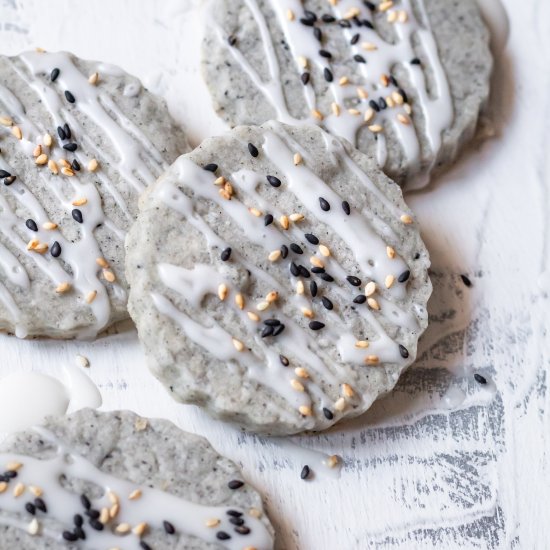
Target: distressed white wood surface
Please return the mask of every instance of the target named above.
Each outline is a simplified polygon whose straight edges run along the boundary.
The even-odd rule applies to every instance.
[[[56,374],[80,352],[92,361],[89,373],[103,394],[105,409],[130,408],[142,414],[169,418],[185,429],[206,435],[217,449],[242,464],[248,480],[265,494],[271,517],[277,528],[279,548],[358,550],[366,548],[514,548],[541,549],[549,547],[549,394],[547,388],[550,348],[546,327],[550,320],[550,186],[550,3],[543,0],[506,1],[513,29],[507,55],[502,58],[499,82],[502,135],[467,155],[430,190],[408,198],[417,213],[432,254],[435,290],[430,307],[433,322],[421,345],[421,357],[392,395],[379,402],[368,415],[321,435],[294,439],[302,445],[344,456],[345,466],[340,480],[321,477],[310,483],[299,480],[300,461],[295,452],[239,434],[231,428],[211,421],[195,408],[174,404],[157,381],[149,375],[132,326],[91,343],[38,341],[27,342],[0,335],[0,376],[18,369],[34,369]],[[0,52],[11,54],[30,47],[70,50],[83,57],[113,62],[142,78],[151,89],[165,95],[176,118],[188,127],[193,142],[224,129],[213,114],[198,72],[199,27],[195,0],[92,0],[0,0]],[[481,372],[492,381],[486,389],[473,382],[472,372]],[[459,273],[467,273],[475,285],[470,290],[461,283]]]

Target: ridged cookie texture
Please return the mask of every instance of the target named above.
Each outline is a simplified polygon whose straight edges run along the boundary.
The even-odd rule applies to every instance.
[[[139,218],[127,236],[127,274],[131,287],[129,307],[154,374],[162,381],[176,400],[199,405],[216,417],[232,421],[249,430],[280,435],[327,428],[343,418],[362,414],[377,398],[392,389],[403,370],[414,361],[418,338],[427,325],[426,303],[432,290],[428,275],[429,258],[417,226],[402,198],[401,189],[380,172],[367,156],[315,126],[292,127],[272,121],[260,127],[239,127],[225,136],[208,139],[192,153],[183,156],[141,197]]]
[[[127,287],[124,272],[123,244],[126,232],[136,216],[138,195],[151,183],[181,154],[188,150],[185,136],[171,119],[164,101],[148,92],[138,80],[116,67],[101,62],[85,61],[65,52],[53,53],[35,51],[12,57],[0,56],[0,268],[0,329],[25,337],[44,335],[59,338],[79,336],[92,337],[116,321],[126,318]]]
[[[0,550],[44,550],[118,548],[122,550],[154,550],[185,549],[202,550],[255,548],[259,550],[273,549],[273,529],[263,510],[260,495],[243,481],[239,468],[229,460],[217,454],[204,438],[183,432],[169,421],[145,419],[126,411],[106,413],[85,409],[72,415],[49,420],[42,426],[12,436],[0,446],[0,457],[6,470],[0,482]]]
[[[409,188],[421,187],[429,181],[431,173],[453,162],[459,152],[475,133],[480,113],[488,101],[493,60],[489,48],[489,34],[481,18],[476,0],[377,0],[370,2],[355,0],[304,0],[210,0],[203,49],[203,70],[217,113],[231,125],[259,124],[273,118],[291,124],[298,120],[319,124],[335,134],[343,137],[374,158],[390,177]]]

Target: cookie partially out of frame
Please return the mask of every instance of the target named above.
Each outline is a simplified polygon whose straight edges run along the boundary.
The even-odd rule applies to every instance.
[[[44,335],[59,338],[93,336],[118,320],[126,318],[127,287],[124,275],[123,243],[126,232],[137,213],[137,198],[147,185],[153,182],[178,155],[187,150],[186,138],[171,119],[164,101],[147,91],[138,80],[116,67],[99,62],[83,61],[68,53],[27,52],[15,57],[0,56],[0,328],[23,337]]]
[[[369,2],[354,0],[210,0],[203,49],[203,70],[217,113],[231,125],[261,123],[271,119],[293,124],[297,120],[320,124],[336,135],[342,136],[373,157],[390,177],[409,188],[420,187],[427,183],[432,172],[453,162],[459,152],[475,133],[480,112],[488,100],[492,67],[488,32],[481,18],[476,0],[376,0]]]
[[[246,549],[269,550],[273,547],[273,529],[263,511],[260,495],[242,480],[241,472],[235,464],[216,453],[204,438],[183,432],[169,421],[144,419],[130,412],[101,412],[85,409],[70,416],[48,420],[43,426],[14,435],[0,446],[0,457],[5,473],[0,476],[0,549],[53,550],[84,548],[118,548],[126,550],[162,550],[177,549],[212,550],[219,549],[242,550]]]
[[[392,389],[403,370],[414,361],[418,338],[427,325],[426,303],[432,290],[428,275],[429,257],[398,185],[391,182],[365,155],[315,126],[291,127],[273,121],[260,127],[239,127],[226,135],[205,140],[195,151],[178,159],[140,201],[140,214],[127,239],[127,274],[131,287],[129,307],[153,371],[177,401],[198,404],[214,416],[260,433],[285,434],[325,429],[344,418],[361,414],[379,397]]]

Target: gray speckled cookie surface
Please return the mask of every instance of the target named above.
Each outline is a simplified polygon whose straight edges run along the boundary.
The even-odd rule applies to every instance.
[[[462,148],[475,134],[479,116],[488,99],[493,60],[489,48],[489,34],[482,20],[475,0],[407,0],[363,2],[344,0],[331,7],[326,0],[308,0],[302,4],[293,0],[210,0],[203,47],[203,71],[217,113],[231,125],[258,124],[274,118],[291,124],[294,118],[318,123],[355,144],[360,150],[375,158],[389,176],[410,188],[424,186],[433,173],[453,162]]]
[[[148,92],[138,80],[116,67],[100,62],[85,61],[65,53],[28,52],[14,57],[0,56],[0,289],[0,330],[14,332],[22,337],[44,335],[59,338],[93,336],[118,320],[126,318],[127,287],[124,275],[123,243],[125,234],[137,212],[137,198],[146,186],[154,181],[178,155],[188,150],[186,138],[171,119],[164,101]]]
[[[429,258],[412,215],[404,203],[399,186],[389,180],[367,156],[315,126],[291,127],[272,121],[260,127],[239,127],[224,136],[205,140],[195,151],[182,157],[141,197],[139,217],[128,235],[126,272],[131,286],[129,310],[135,322],[151,368],[176,400],[197,404],[216,417],[232,421],[249,430],[274,434],[286,434],[325,429],[343,418],[361,414],[379,397],[392,389],[402,371],[413,362],[418,338],[427,325],[426,303],[432,290],[428,275]]]
[[[61,540],[60,533],[72,530],[75,525],[63,525],[49,516],[56,515],[52,501],[54,496],[48,493],[45,469],[42,479],[35,479],[34,486],[45,488],[41,497],[46,506],[51,508],[46,514],[39,510],[33,516],[25,511],[25,502],[34,500],[29,487],[20,498],[21,513],[17,514],[3,510],[2,503],[7,499],[13,499],[12,492],[19,479],[25,477],[25,457],[34,457],[46,463],[55,456],[61,442],[64,451],[83,458],[104,473],[143,488],[142,498],[147,498],[146,488],[154,488],[188,501],[217,509],[218,513],[227,509],[243,510],[244,525],[258,521],[272,538],[273,531],[268,519],[263,512],[261,496],[247,484],[233,490],[228,487],[228,482],[243,479],[240,470],[234,463],[218,454],[204,438],[181,431],[169,421],[145,419],[127,411],[102,413],[88,408],[68,416],[48,420],[44,425],[48,435],[30,430],[13,435],[0,446],[1,456],[22,455],[18,478],[9,481],[8,489],[0,494],[0,550],[24,549],[28,550],[94,548],[114,547],[112,540],[93,541],[94,530],[89,526],[89,519],[84,508],[73,510],[84,517],[83,529],[87,534],[86,543]],[[131,533],[115,538],[116,547],[126,550],[148,548],[155,550],[174,549],[212,550],[231,547],[221,541],[209,542],[188,534],[175,522],[175,534],[169,534],[160,526],[151,522],[141,538]],[[68,474],[64,484],[65,491],[78,495],[86,494],[93,503],[102,496],[100,485]],[[221,524],[210,529],[214,533],[223,529],[231,533],[232,548],[245,548],[254,535],[239,535],[232,531],[239,523],[229,524],[228,517],[221,517]],[[136,502],[124,495],[117,495],[119,499],[119,516],[107,523],[102,532],[115,531],[126,508]],[[39,535],[30,536],[26,528],[34,517],[40,524]],[[194,518],[203,526],[205,518]],[[256,517],[250,520],[250,510]],[[53,435],[56,442],[48,440]]]

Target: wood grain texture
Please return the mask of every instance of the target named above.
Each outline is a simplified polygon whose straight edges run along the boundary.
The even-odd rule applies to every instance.
[[[391,395],[377,403],[368,414],[321,435],[293,438],[302,445],[343,456],[346,465],[339,480],[321,476],[310,482],[300,481],[300,455],[274,443],[242,434],[227,426],[211,421],[195,408],[174,404],[148,372],[134,331],[129,325],[92,343],[36,341],[28,342],[1,335],[0,375],[26,368],[57,374],[63,365],[73,364],[78,352],[91,359],[89,374],[103,393],[105,409],[128,408],[145,415],[169,418],[185,429],[206,435],[218,450],[242,464],[248,480],[264,492],[271,516],[278,529],[278,546],[285,549],[360,550],[368,548],[533,549],[549,548],[548,496],[550,492],[550,436],[548,378],[550,351],[547,327],[550,322],[550,156],[547,151],[550,140],[550,4],[542,0],[505,1],[513,26],[508,51],[499,61],[495,107],[501,135],[465,155],[453,169],[426,191],[408,198],[417,213],[433,260],[434,295],[430,305],[432,324],[422,341],[420,358]],[[178,0],[137,1],[0,0],[0,44],[4,54],[39,45],[49,50],[66,49],[87,58],[103,59],[121,65],[167,98],[171,111],[189,130],[193,141],[224,129],[214,116],[198,72],[198,2]],[[481,372],[491,382],[484,388],[473,380],[473,372]],[[474,285],[467,289],[459,274],[469,275]]]

